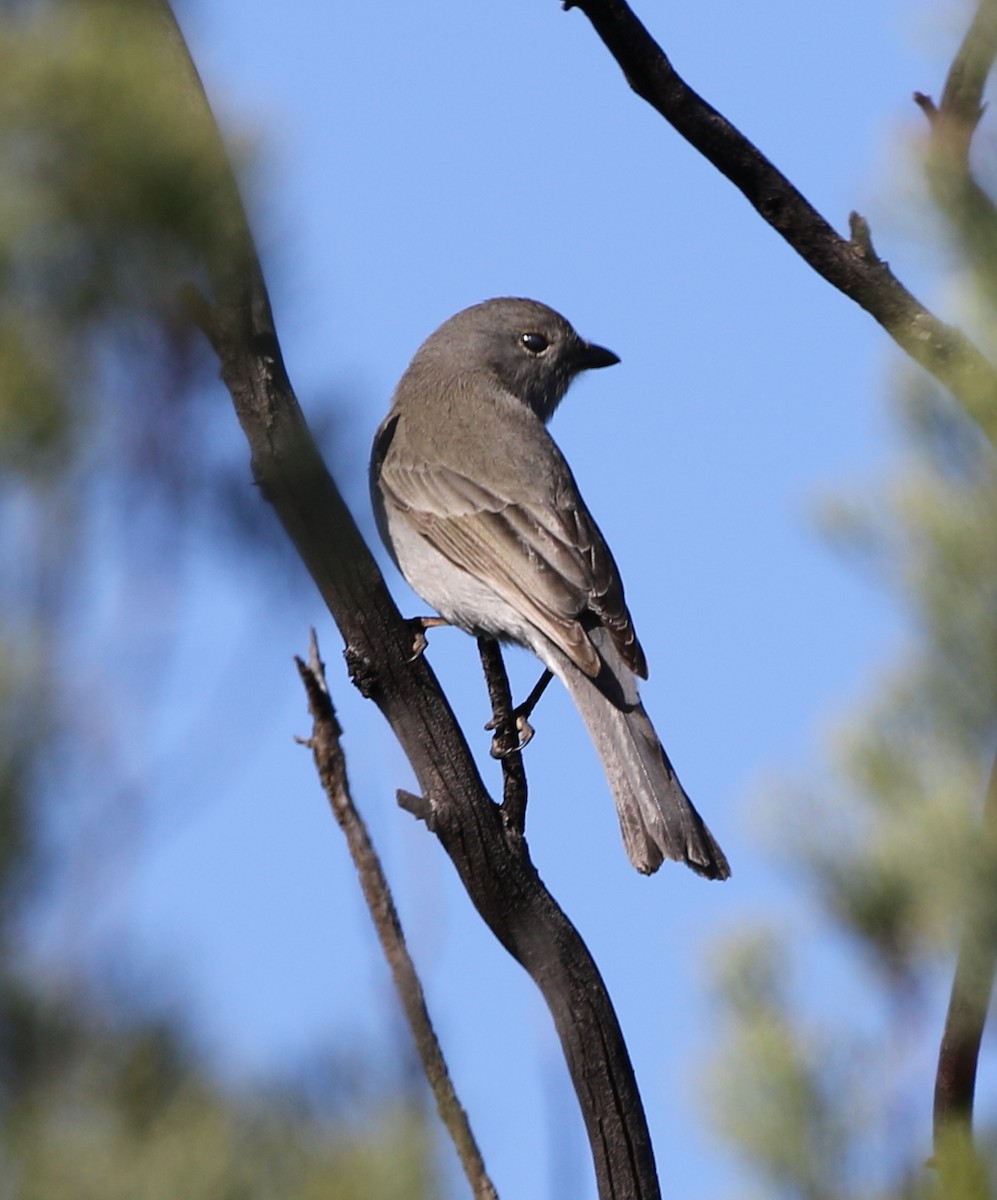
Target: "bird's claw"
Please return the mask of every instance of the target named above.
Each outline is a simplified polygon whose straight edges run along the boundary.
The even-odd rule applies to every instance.
[[[425,631],[430,628],[440,627],[450,623],[439,617],[415,617],[406,619],[406,623],[412,631],[413,638],[412,645],[412,653],[405,663],[412,663],[422,656],[428,646],[428,640]]]
[[[494,718],[485,725],[486,730],[495,731],[490,750],[492,757],[502,759],[525,748],[534,737],[535,731],[528,721],[526,714],[519,710],[515,710],[503,718]],[[513,734],[516,739],[516,745],[509,745],[508,741]]]
[[[525,701],[506,715],[494,718],[484,726],[486,730],[495,730],[496,734],[492,741],[491,752],[493,757],[501,759],[521,750],[532,740],[535,732],[528,719],[552,678],[550,670],[546,669]],[[517,743],[514,747],[507,744],[514,733]]]
[[[421,624],[417,624],[418,618],[409,623],[413,626],[413,635],[412,652],[410,656],[406,659],[406,663],[412,663],[422,656],[428,646],[428,641],[424,629]]]

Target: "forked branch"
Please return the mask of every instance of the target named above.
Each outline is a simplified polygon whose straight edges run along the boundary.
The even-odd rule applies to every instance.
[[[872,253],[866,225],[864,240],[844,239],[804,196],[735,126],[701,97],[681,78],[664,52],[624,0],[563,0],[564,7],[583,11],[637,93],[659,112],[683,137],[738,188],[759,213],[815,271],[868,312],[908,354],[951,392],[997,445],[997,369],[961,331],[939,320],[900,283],[885,262]]]
[[[929,122],[929,145],[926,164],[928,181],[935,201],[959,239],[966,262],[992,305],[997,305],[997,206],[975,177],[970,160],[972,141],[984,111],[983,90],[997,56],[997,0],[980,0],[973,19],[951,65],[939,105],[924,93],[915,92],[914,99]]]

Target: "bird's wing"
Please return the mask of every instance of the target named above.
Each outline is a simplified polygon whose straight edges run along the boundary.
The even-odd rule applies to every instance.
[[[419,533],[454,564],[487,585],[556,644],[583,672],[595,678],[603,664],[587,632],[602,625],[632,671],[646,678],[646,663],[627,609],[617,568],[609,549],[580,496],[567,468],[553,499],[549,495],[516,501],[480,484],[451,467],[412,462],[394,454],[382,466],[380,483],[391,502],[405,511]]]

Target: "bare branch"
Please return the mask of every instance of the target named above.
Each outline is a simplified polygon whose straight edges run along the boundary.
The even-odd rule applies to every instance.
[[[254,477],[291,538],[343,635],[347,663],[355,685],[381,709],[413,766],[424,801],[403,795],[441,841],[477,910],[499,940],[532,976],[551,1010],[589,1136],[600,1200],[658,1200],[660,1195],[650,1138],[629,1056],[606,988],[583,941],[539,879],[524,839],[507,828],[500,809],[488,795],[452,711],[424,657],[412,655],[412,630],[397,611],[378,569],[315,446],[286,374],[261,267],[234,179],[227,173],[222,185],[232,227],[209,265],[214,292],[212,313],[201,313],[250,450]],[[165,57],[173,69],[178,104],[215,133],[220,164],[227,160],[211,111],[167,0],[130,0],[147,8],[163,28]]]
[[[985,869],[971,899],[963,929],[954,979],[938,1059],[934,1098],[934,1130],[935,1158],[946,1195],[989,1197],[985,1169],[973,1149],[973,1116],[978,1060],[997,971],[997,930],[994,915],[997,892],[997,763],[995,759],[985,799],[982,828]]]
[[[978,1061],[997,970],[997,937],[993,915],[997,881],[997,763],[995,759],[984,803],[982,834],[986,866],[965,915],[948,1009],[939,1051],[934,1098],[934,1153],[945,1195],[983,1198],[990,1195],[986,1169],[974,1146],[973,1117]],[[997,208],[972,174],[970,158],[972,139],[984,110],[981,95],[997,55],[997,0],[980,0],[972,21],[950,67],[939,106],[920,93],[914,96],[929,122],[930,136],[927,172],[933,196],[961,240],[967,261],[994,304],[997,300]]]
[[[458,1098],[426,1006],[424,993],[406,944],[404,934],[387,880],[364,821],[354,805],[348,782],[345,759],[340,742],[341,731],[328,690],[324,664],[320,658],[316,633],[312,630],[308,665],[299,658],[295,660],[307,693],[313,724],[312,737],[305,743],[312,751],[318,773],[335,818],[344,833],[365,899],[442,1120],[451,1137],[476,1200],[497,1200],[497,1194],[489,1177],[465,1111]]]
[[[740,131],[685,83],[625,0],[564,0],[564,8],[581,8],[624,73],[630,86],[743,193],[758,212],[816,272],[862,307],[893,337],[897,344],[955,395],[993,442],[997,443],[997,369],[961,331],[937,319],[896,279],[885,262],[866,253],[862,245],[840,236],[803,195]]]

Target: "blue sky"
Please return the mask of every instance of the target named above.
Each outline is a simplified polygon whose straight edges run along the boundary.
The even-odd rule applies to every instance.
[[[828,731],[902,645],[903,614],[820,539],[813,518],[823,497],[884,476],[894,454],[887,393],[903,362],[874,322],[813,274],[722,179],[631,92],[580,12],[563,13],[556,0],[319,5],[292,0],[274,9],[219,0],[180,12],[215,108],[256,159],[254,215],[289,371],[362,527],[374,537],[364,484],[368,446],[398,378],[421,340],[454,311],[492,295],[530,295],[560,309],[584,336],[615,349],[622,364],[577,383],[552,426],[619,564],[651,670],[644,701],[693,798],[730,856],[734,879],[711,885],[672,865],[644,880],[628,866],[600,768],[565,695],[552,688],[535,719],[528,835],[538,870],[587,941],[612,993],[639,1077],[666,1193],[715,1197],[744,1191],[743,1167],[712,1136],[695,1089],[716,1028],[709,969],[719,939],[767,916],[804,934],[818,928],[805,889],[778,861],[774,796],[787,776],[821,772]],[[300,1060],[331,1044],[396,1038],[390,989],[344,848],[295,733],[308,732],[302,694],[291,661],[316,623],[342,723],[354,789],[387,867],[452,1070],[501,1196],[595,1196],[585,1139],[546,1012],[531,983],[478,922],[440,848],[392,799],[413,777],[376,711],[354,692],[340,666],[341,643],[304,572],[281,581],[277,596],[250,593],[205,538],[181,609],[160,616],[179,646],[163,685],[158,729],[134,770],[159,778],[158,821],[139,839],[130,866],[104,882],[95,920],[100,936],[133,944],[193,1006],[215,1059],[237,1075]],[[840,231],[854,207],[870,219],[877,249],[916,293],[946,316],[943,269],[918,246],[919,222],[903,210],[920,188],[909,155],[921,121],[910,92],[938,92],[961,25],[938,5],[708,2],[638,8],[686,80],[751,137]],[[486,700],[472,641],[447,629],[432,635],[429,653],[492,782]],[[403,612],[423,610],[376,547]],[[511,663],[518,691],[532,684],[534,663],[518,652]],[[213,422],[218,438],[241,438],[234,419]]]

